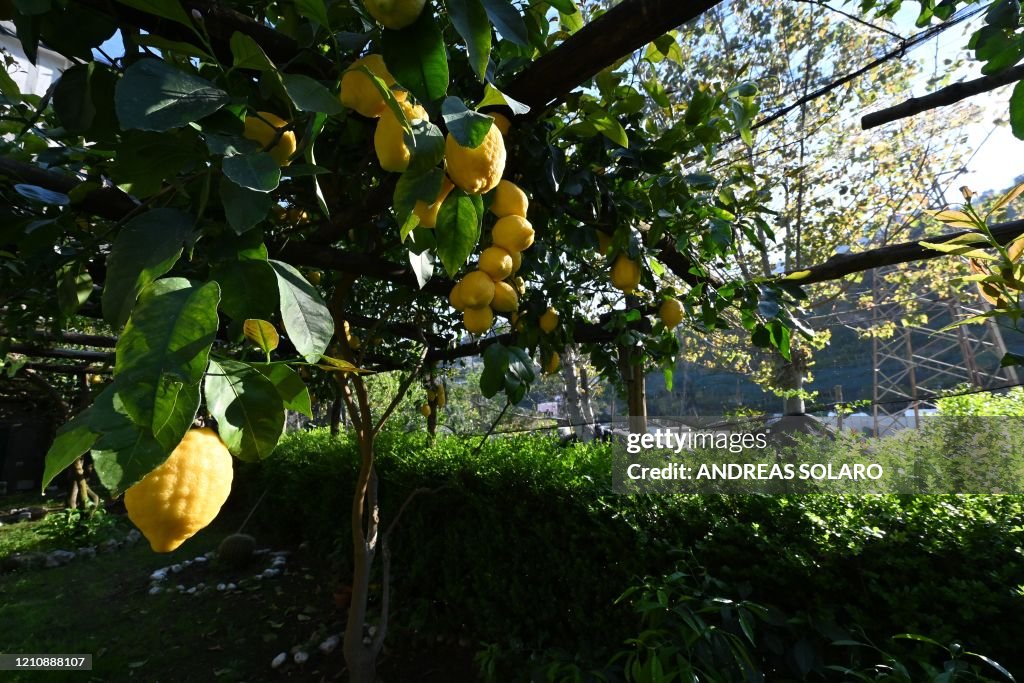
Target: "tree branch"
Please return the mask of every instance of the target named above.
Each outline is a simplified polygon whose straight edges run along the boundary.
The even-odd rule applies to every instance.
[[[834,256],[825,262],[807,269],[791,271],[779,276],[779,279],[788,279],[798,285],[812,284],[841,278],[846,276],[880,267],[916,261],[928,260],[949,255],[923,246],[920,241],[911,241],[858,253],[840,255]],[[991,231],[1001,244],[1006,244],[1024,234],[1024,219],[991,226]],[[930,237],[924,240],[933,243],[943,243],[972,231],[961,231],[956,233],[935,237]]]
[[[68,194],[71,190],[85,181],[76,177],[44,169],[32,164],[0,156],[0,175],[7,176],[18,182],[34,185],[53,191]],[[105,187],[90,191],[76,206],[90,214],[113,220],[122,218],[138,206],[127,194],[114,187]]]
[[[895,106],[865,115],[861,120],[862,129],[866,130],[933,109],[950,105],[974,96],[1024,79],[1024,65],[1019,65],[973,80],[956,83],[919,98],[911,98]]]

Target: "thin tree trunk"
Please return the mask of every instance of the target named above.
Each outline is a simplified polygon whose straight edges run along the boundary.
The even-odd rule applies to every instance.
[[[337,396],[333,401],[330,414],[330,432],[332,436],[337,436],[340,432],[343,401],[341,397]]]
[[[585,442],[593,441],[593,428],[586,418],[583,411],[581,394],[577,377],[577,356],[573,347],[569,346],[564,349],[562,354],[561,373],[564,384],[565,403],[569,417],[569,422],[579,440]]]
[[[622,345],[619,349],[619,359],[620,371],[626,390],[629,431],[633,433],[647,433],[647,418],[645,380],[642,363],[638,358],[635,363],[636,352],[632,348]]]
[[[591,387],[585,363],[579,361],[580,357],[574,348],[573,354],[577,361],[577,366],[579,373],[581,400],[581,406],[584,418],[591,427],[592,431],[596,434],[596,419],[591,398]]]

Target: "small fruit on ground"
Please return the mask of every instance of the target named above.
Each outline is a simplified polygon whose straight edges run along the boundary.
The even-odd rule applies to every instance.
[[[556,372],[560,366],[560,357],[557,351],[552,351],[550,356],[544,365],[543,370],[545,374],[552,374]]]
[[[388,29],[396,30],[404,28],[415,22],[423,11],[426,0],[364,0],[364,4],[368,12],[380,23]]]
[[[494,244],[503,248],[510,252],[521,252],[527,249],[534,243],[534,231],[529,221],[520,216],[508,216],[497,220],[492,232],[492,240]]]
[[[619,254],[616,258],[612,266],[611,275],[611,282],[613,286],[627,294],[634,292],[639,285],[641,274],[639,264],[629,258],[624,254]]]
[[[461,290],[462,280],[456,282],[452,288],[449,295],[449,302],[452,307],[457,310],[462,311],[466,309],[466,303],[462,297]]]
[[[552,307],[548,307],[546,311],[541,316],[539,320],[539,325],[543,332],[550,333],[554,331],[558,325],[559,317],[556,311]]]
[[[506,250],[497,246],[491,246],[481,252],[478,268],[489,275],[492,280],[503,280],[511,275],[513,266],[513,259],[510,253]]]
[[[452,134],[448,134],[445,146],[445,160],[448,174],[456,186],[471,194],[480,194],[488,192],[499,184],[506,164],[506,152],[503,139],[499,130],[492,124],[481,144],[475,148],[462,147]]]
[[[425,403],[420,406],[420,410],[421,414],[425,417],[429,417],[431,415],[432,411],[429,405]]]
[[[478,308],[468,308],[464,313],[464,325],[467,331],[473,334],[482,334],[488,331],[492,326],[494,317],[492,309],[488,306]]]
[[[674,298],[670,298],[665,300],[659,308],[659,317],[664,325],[669,329],[674,329],[682,322],[684,314],[683,307],[680,301]]]
[[[498,112],[494,112],[490,114],[494,120],[494,124],[503,136],[507,136],[511,126],[511,122],[505,115]]]
[[[354,110],[363,116],[370,118],[379,117],[387,107],[384,97],[368,76],[359,67],[365,67],[372,73],[383,81],[389,88],[397,82],[388,70],[382,56],[378,54],[370,54],[355,61],[343,75],[341,81],[341,88],[339,97],[342,105]]]
[[[271,113],[260,111],[255,115],[246,117],[244,123],[244,137],[260,144],[262,148],[270,154],[281,167],[287,165],[290,158],[295,152],[297,147],[296,137],[293,131],[278,132],[287,126],[288,122]]]
[[[501,180],[494,191],[493,201],[490,206],[490,211],[499,218],[511,215],[526,217],[528,208],[528,199],[523,190],[513,183],[507,180]]]
[[[404,172],[409,165],[411,153],[405,141],[403,127],[395,114],[390,108],[386,108],[379,118],[374,135],[374,146],[380,165],[384,170],[394,172]],[[418,119],[429,120],[428,114],[425,109],[419,105],[414,105],[406,101],[400,101],[399,105],[410,123]]]
[[[442,186],[440,192],[432,204],[428,205],[423,200],[417,200],[413,210],[419,219],[420,226],[430,229],[435,229],[438,213],[444,201],[453,188],[453,184],[446,175],[442,182]]]
[[[506,313],[510,313],[515,312],[518,308],[518,297],[512,286],[505,282],[498,280],[495,284],[495,291],[491,306],[494,311]]]
[[[233,475],[231,455],[217,433],[208,428],[190,430],[164,463],[149,473],[140,481],[125,491],[124,500],[129,517],[149,541],[154,552],[171,552],[186,540],[213,521],[230,493]]]
[[[484,271],[477,270],[469,273],[460,281],[459,286],[461,298],[467,308],[479,308],[489,306],[494,296],[495,284]]]

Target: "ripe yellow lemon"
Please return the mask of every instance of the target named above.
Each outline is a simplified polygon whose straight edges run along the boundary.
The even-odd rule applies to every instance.
[[[506,250],[497,246],[491,246],[482,251],[479,260],[478,268],[489,275],[492,280],[503,280],[511,275],[514,262],[511,254]]]
[[[459,283],[459,291],[462,301],[468,309],[485,307],[489,306],[494,296],[495,284],[487,274],[477,269],[467,274]]]
[[[421,414],[425,417],[429,417],[432,412],[430,405],[425,403],[420,406],[420,410]]]
[[[499,218],[511,215],[526,217],[528,206],[528,199],[523,190],[513,183],[507,180],[501,180],[495,189],[493,200],[490,207],[490,211]]]
[[[435,228],[439,210],[444,201],[455,185],[445,176],[442,182],[442,186],[440,192],[435,200],[432,204],[428,205],[423,200],[417,200],[413,210],[419,219],[420,225],[425,228],[431,229]]]
[[[519,271],[521,267],[522,263],[522,252],[509,252],[512,259],[512,272],[513,274]]]
[[[534,241],[534,231],[529,221],[520,216],[507,216],[497,221],[492,232],[492,240],[494,244],[501,247],[510,252],[521,252],[530,247]]]
[[[423,10],[426,0],[364,0],[364,5],[369,13],[386,28],[397,30],[407,27],[417,20]]]
[[[684,312],[681,302],[674,298],[664,300],[659,309],[659,317],[665,326],[669,329],[673,329],[679,325],[683,320]]]
[[[124,500],[129,517],[149,541],[154,552],[170,552],[207,525],[215,518],[230,493],[233,475],[232,456],[216,432],[208,428],[190,430],[164,463],[125,491]]]
[[[511,126],[511,121],[504,115],[497,112],[490,114],[494,120],[494,124],[498,129],[502,136],[507,136]]]
[[[611,282],[613,286],[627,294],[634,292],[640,284],[641,271],[638,263],[630,259],[624,254],[619,254],[613,263],[611,273]]]
[[[445,158],[448,174],[456,185],[469,194],[480,194],[488,192],[497,186],[504,171],[506,160],[506,152],[503,139],[499,130],[492,124],[481,144],[477,148],[462,147],[451,133],[447,137],[445,147]]]
[[[379,118],[374,136],[374,147],[381,166],[384,170],[394,172],[404,172],[409,165],[411,153],[405,141],[403,129],[401,123],[390,108],[386,108]],[[428,120],[429,116],[423,107],[401,100],[399,104],[410,123],[419,119]]]
[[[600,230],[597,231],[597,236],[599,247],[599,251],[602,256],[606,255],[612,243],[612,235]]]
[[[436,404],[439,409],[445,407],[447,399],[445,385],[442,383],[438,385],[436,393]]]
[[[365,67],[376,76],[380,78],[389,88],[397,82],[387,69],[382,56],[378,54],[370,54],[355,61],[344,74],[341,80],[340,99],[342,105],[354,110],[363,116],[370,118],[379,117],[387,107],[384,97],[371,80],[359,67]]]
[[[466,330],[472,334],[482,334],[488,331],[492,325],[494,318],[492,309],[488,306],[477,308],[469,308],[465,310],[463,319]]]
[[[539,325],[543,332],[550,333],[554,331],[557,327],[559,319],[558,313],[551,307],[548,307],[539,320]]]
[[[456,282],[452,288],[449,295],[449,301],[452,308],[461,311],[465,310],[467,307],[461,293],[461,290],[462,280]]]
[[[543,370],[545,374],[553,374],[560,368],[560,356],[557,351],[552,351],[550,356],[544,365]]]
[[[491,303],[491,307],[494,311],[506,313],[510,313],[515,312],[518,308],[518,297],[512,286],[502,280],[495,283],[495,293]]]
[[[246,116],[244,123],[244,137],[260,144],[262,148],[270,154],[281,167],[287,165],[290,158],[295,152],[297,147],[296,137],[293,131],[278,132],[288,126],[288,122],[269,112],[258,112],[253,116]]]

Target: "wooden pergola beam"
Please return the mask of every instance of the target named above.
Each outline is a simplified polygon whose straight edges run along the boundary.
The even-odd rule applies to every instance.
[[[16,343],[9,345],[7,352],[18,353],[29,357],[38,358],[65,359],[80,360],[91,362],[103,362],[112,363],[114,359],[114,353],[95,351],[58,348],[48,348],[27,344]]]

